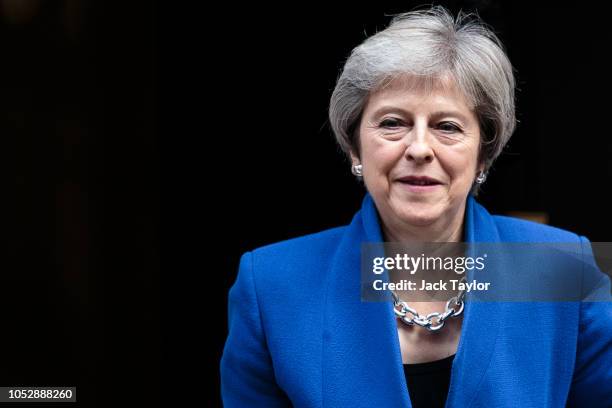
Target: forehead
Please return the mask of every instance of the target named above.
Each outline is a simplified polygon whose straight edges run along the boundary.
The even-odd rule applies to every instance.
[[[472,111],[471,104],[454,79],[448,75],[437,78],[409,76],[405,76],[397,77],[386,81],[376,89],[370,93],[368,100],[368,108],[376,107],[383,104],[390,104],[409,109],[416,109],[420,107],[450,108],[468,112]]]

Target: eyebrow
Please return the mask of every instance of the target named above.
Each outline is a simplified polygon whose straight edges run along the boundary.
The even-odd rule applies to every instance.
[[[396,106],[392,106],[383,106],[376,110],[373,114],[374,117],[380,116],[385,114],[394,112],[409,116],[410,112]],[[437,111],[430,114],[431,118],[435,119],[448,116],[455,117],[464,122],[468,121],[465,115],[457,111],[450,111]]]

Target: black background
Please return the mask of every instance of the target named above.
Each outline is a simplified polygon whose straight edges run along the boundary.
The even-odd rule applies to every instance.
[[[364,191],[349,172],[349,164],[336,146],[327,121],[327,104],[344,60],[353,47],[388,24],[391,14],[409,10],[421,3],[411,2],[332,5],[223,5],[213,9],[188,3],[23,0],[34,12],[11,10],[11,1],[0,1],[0,60],[3,197],[2,228],[6,252],[0,287],[3,326],[0,383],[4,385],[76,385],[81,406],[109,406],[125,400],[131,406],[177,405],[189,402],[211,407],[219,404],[219,361],[227,332],[227,292],[235,278],[240,254],[258,246],[348,223],[360,204]],[[612,172],[612,140],[608,132],[610,82],[605,61],[610,37],[604,14],[575,8],[537,9],[513,2],[451,1],[442,3],[454,11],[476,9],[500,36],[516,69],[518,127],[505,153],[498,160],[478,199],[492,212],[537,211],[548,213],[551,224],[583,234],[595,241],[609,241],[608,191]]]
[[[137,2],[0,0],[0,112],[3,215],[0,220],[4,251],[0,273],[0,308],[2,319],[0,342],[0,386],[77,386],[77,404],[67,403],[63,406],[107,407],[112,406],[158,406],[160,398],[161,366],[159,213],[160,207],[157,119],[156,6],[147,0]],[[19,403],[14,406],[53,406],[48,403]]]

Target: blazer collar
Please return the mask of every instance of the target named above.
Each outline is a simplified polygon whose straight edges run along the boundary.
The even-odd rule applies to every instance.
[[[360,298],[360,250],[362,242],[382,242],[382,236],[377,209],[370,195],[366,194],[361,209],[354,217],[343,236],[333,260],[330,272],[327,276],[323,324],[322,379],[323,407],[363,406],[388,406],[411,407],[409,396],[404,374],[395,318],[391,302],[362,302]],[[468,407],[476,399],[478,389],[492,355],[499,325],[489,316],[496,316],[499,305],[493,302],[466,302],[461,337],[453,365],[446,407]],[[494,221],[490,214],[471,195],[467,198],[463,239],[467,242],[499,242],[499,235]]]

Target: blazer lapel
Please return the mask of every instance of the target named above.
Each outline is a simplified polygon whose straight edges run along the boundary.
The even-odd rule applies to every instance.
[[[499,320],[502,315],[500,302],[470,302],[470,294],[467,294],[464,312],[461,337],[453,364],[451,375],[451,380],[446,407],[470,407],[477,398],[479,387],[492,358],[499,330]],[[467,200],[464,230],[464,241],[471,243],[493,243],[501,241],[493,217],[470,195]],[[472,279],[472,274],[468,272],[467,277],[468,281]]]
[[[387,302],[362,302],[360,298],[360,250],[362,242],[382,242],[376,210],[370,196],[366,194],[361,211],[356,214],[348,228],[336,252],[326,284],[326,301],[323,325],[322,378],[323,407],[410,407],[403,370],[395,320],[391,304]]]
[[[344,235],[335,255],[325,282],[326,290],[323,324],[322,373],[322,398],[324,407],[361,407],[384,406],[411,407],[407,386],[405,380],[395,318],[391,302],[362,302],[360,298],[360,250],[362,242],[383,242],[376,208],[370,195],[366,193],[361,210],[356,214]],[[476,398],[478,389],[492,355],[498,330],[497,319],[497,304],[493,302],[476,302],[472,304],[468,301],[465,306],[462,333],[453,365],[447,407],[468,407]],[[470,195],[466,207],[464,239],[468,242],[499,242],[499,237],[493,219]]]

